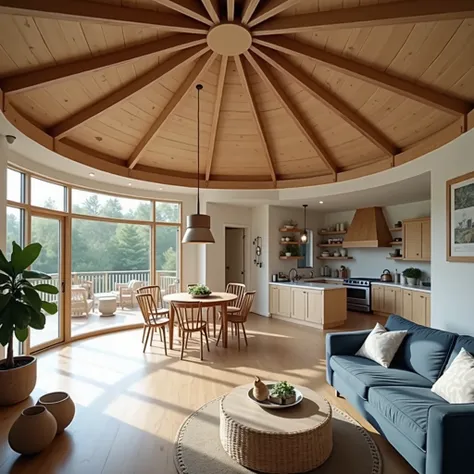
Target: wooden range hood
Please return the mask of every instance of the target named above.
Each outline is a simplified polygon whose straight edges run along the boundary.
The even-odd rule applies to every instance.
[[[343,243],[343,247],[348,248],[367,248],[390,247],[390,243],[392,239],[391,233],[388,227],[381,207],[377,207],[357,209]]]

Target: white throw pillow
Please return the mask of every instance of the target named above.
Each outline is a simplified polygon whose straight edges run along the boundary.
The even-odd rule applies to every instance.
[[[387,331],[381,324],[377,323],[375,327],[366,339],[362,346],[355,355],[373,360],[384,367],[388,368],[392,361],[399,347],[407,333],[407,331]]]
[[[474,403],[474,357],[463,348],[453,361],[449,367],[440,378],[436,381],[431,390],[439,396],[452,404],[461,403]]]

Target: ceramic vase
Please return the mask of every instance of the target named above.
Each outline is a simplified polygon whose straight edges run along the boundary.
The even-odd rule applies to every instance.
[[[43,406],[33,406],[22,411],[21,415],[15,422],[10,430],[8,439],[10,447],[17,453],[27,455],[37,454],[46,448],[53,440],[56,434],[57,428],[57,424],[55,419],[51,413]]]
[[[347,250],[345,248],[341,248],[340,251],[340,253],[342,257],[346,257],[347,254]]]
[[[264,401],[268,399],[269,393],[268,387],[263,383],[259,377],[255,376],[254,386],[253,391],[253,395],[255,399],[259,401]]]
[[[72,422],[75,414],[75,404],[66,392],[54,392],[41,396],[36,405],[44,406],[54,417],[57,423],[57,434],[61,434],[68,425]]]
[[[417,280],[416,278],[412,278],[406,277],[407,283],[410,286],[416,286]]]

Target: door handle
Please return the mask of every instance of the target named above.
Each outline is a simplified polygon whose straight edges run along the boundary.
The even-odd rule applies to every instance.
[[[62,281],[61,284],[61,292],[64,293],[65,293],[65,281]]]

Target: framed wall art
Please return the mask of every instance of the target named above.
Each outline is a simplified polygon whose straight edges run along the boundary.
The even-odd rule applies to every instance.
[[[450,180],[446,182],[447,204],[447,260],[455,262],[469,262],[474,263],[474,171]]]

